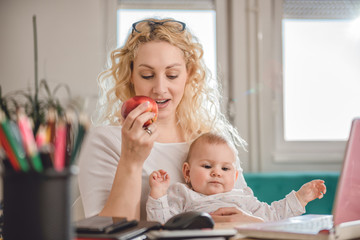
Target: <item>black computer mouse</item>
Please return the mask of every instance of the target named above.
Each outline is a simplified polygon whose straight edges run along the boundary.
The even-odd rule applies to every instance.
[[[192,211],[188,211],[190,212],[179,213],[181,214],[176,215],[171,218],[164,224],[163,228],[167,230],[174,230],[193,229],[199,229],[208,228],[212,229],[214,226],[214,222],[212,218],[208,213],[202,212]]]

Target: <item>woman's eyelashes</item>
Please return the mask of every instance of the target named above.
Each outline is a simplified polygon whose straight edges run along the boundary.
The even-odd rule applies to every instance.
[[[141,76],[143,79],[147,79],[145,80],[153,78],[153,75],[143,75]]]
[[[153,75],[142,75],[141,77],[146,80],[151,79],[155,76]],[[171,80],[173,80],[177,78],[179,76],[177,75],[167,75],[166,77]]]
[[[140,73],[140,76],[144,79],[148,80],[149,79],[153,79],[156,75],[155,73],[149,72],[147,73]],[[178,78],[179,74],[175,72],[168,72],[170,73],[166,73],[165,76],[168,79],[172,80]],[[158,76],[160,76],[159,74]]]
[[[168,75],[167,78],[172,79],[170,80],[175,79],[179,76],[177,75]]]

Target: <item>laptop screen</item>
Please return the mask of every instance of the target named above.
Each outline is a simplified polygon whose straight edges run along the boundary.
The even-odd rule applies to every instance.
[[[346,148],[342,172],[341,173],[337,189],[336,198],[334,203],[333,220],[335,226],[341,223],[357,220],[360,220],[360,117],[353,120],[349,137]]]

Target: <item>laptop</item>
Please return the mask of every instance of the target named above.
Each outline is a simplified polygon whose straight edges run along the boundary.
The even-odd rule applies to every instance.
[[[360,238],[360,118],[355,118],[352,122],[349,138],[347,144],[342,168],[336,192],[332,215],[323,215],[311,214],[288,218],[288,219],[272,222],[258,223],[248,224],[236,226],[237,231],[242,235],[247,237],[271,239],[345,239]]]

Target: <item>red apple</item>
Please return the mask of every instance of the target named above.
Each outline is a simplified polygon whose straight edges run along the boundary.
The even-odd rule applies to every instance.
[[[145,96],[134,96],[123,103],[121,110],[121,113],[124,118],[125,119],[130,112],[139,105],[147,101],[150,103],[148,107],[144,112],[154,112],[155,114],[154,118],[151,119],[146,122],[143,126],[144,127],[146,127],[152,123],[156,121],[158,112],[158,107],[156,102],[152,98]]]

